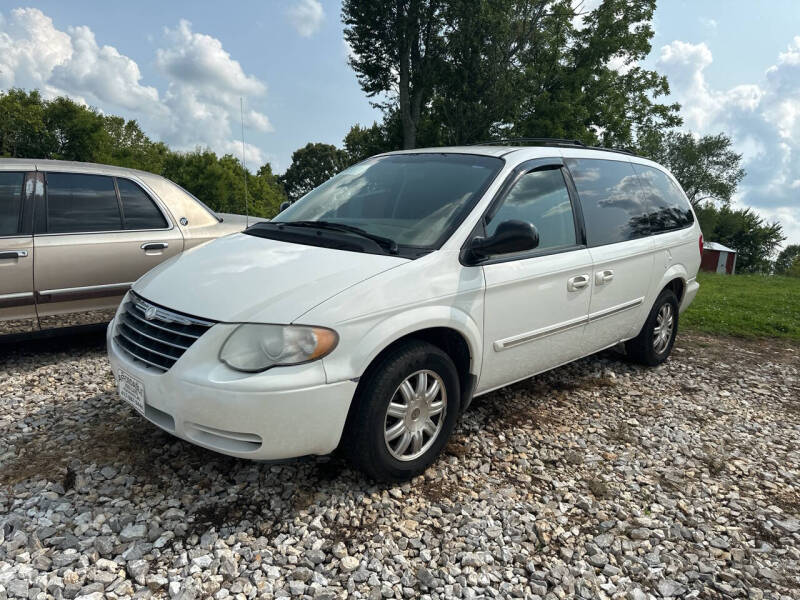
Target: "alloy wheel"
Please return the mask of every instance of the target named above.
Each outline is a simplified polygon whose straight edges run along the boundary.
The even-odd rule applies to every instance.
[[[420,370],[406,377],[398,387],[389,403],[384,421],[384,439],[390,455],[400,461],[411,461],[420,457],[434,444],[444,425],[447,405],[447,395],[443,379],[432,370]]]

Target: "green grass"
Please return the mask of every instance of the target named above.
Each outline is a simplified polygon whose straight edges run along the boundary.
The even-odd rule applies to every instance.
[[[698,274],[700,288],[694,302],[681,317],[681,326],[693,331],[750,338],[781,338],[800,341],[800,278],[757,275],[721,275],[713,273],[702,272]]]

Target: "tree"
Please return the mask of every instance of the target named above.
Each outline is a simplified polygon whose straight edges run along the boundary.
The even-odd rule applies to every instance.
[[[245,171],[238,159],[228,154],[218,158],[212,151],[199,149],[193,152],[184,153],[170,152],[165,159],[163,175],[185,188],[216,211],[243,214],[248,209],[250,215],[269,217],[276,215],[280,204],[285,198],[281,187],[268,164],[261,167],[256,175],[247,172],[247,192],[248,206],[245,205],[245,192],[244,187]]]
[[[800,244],[793,244],[787,246],[779,253],[774,265],[774,269],[777,274],[786,274],[794,268],[796,263],[800,266]]]
[[[681,184],[692,205],[696,207],[706,201],[716,202],[728,204],[745,174],[741,166],[742,155],[731,150],[732,140],[723,133],[698,137],[693,134],[673,131],[665,134],[651,132],[640,140],[640,152],[670,169]]]
[[[524,102],[511,130],[514,135],[576,138],[589,143],[600,143],[605,146],[630,147],[642,132],[664,130],[681,124],[677,104],[661,104],[655,100],[670,93],[666,77],[637,65],[650,53],[653,30],[651,25],[656,0],[604,0],[595,9],[583,15],[583,26],[576,29],[573,1],[553,2],[534,35],[540,40],[525,50],[521,60],[525,70]]]
[[[371,127],[364,127],[358,124],[352,126],[350,130],[344,139],[344,148],[347,154],[347,160],[348,164],[354,164],[377,154],[397,149],[397,147],[392,145],[385,129],[375,121]]]
[[[718,208],[712,204],[704,204],[695,208],[705,239],[723,244],[737,251],[737,270],[741,272],[769,272],[772,266],[770,260],[781,243],[785,238],[780,224],[776,222],[768,223],[750,209],[732,209],[728,204]]]
[[[655,0],[603,0],[595,10],[579,15],[581,4],[570,0],[344,0],[345,35],[354,52],[351,63],[365,92],[371,97],[384,96],[385,127],[392,124],[395,112],[401,124],[403,147],[425,144],[464,144],[491,138],[514,136],[576,138],[592,143],[630,147],[644,130],[658,132],[681,124],[677,104],[662,104],[656,100],[670,92],[666,78],[639,65],[650,51]],[[580,15],[583,26],[574,24]]]
[[[344,0],[342,11],[345,39],[353,51],[350,62],[365,93],[372,98],[386,94],[395,95],[402,123],[404,148],[414,148],[421,115],[432,94],[442,41],[440,35],[443,25],[441,10],[442,0]]]
[[[290,166],[281,178],[284,188],[289,199],[293,201],[298,199],[316,187],[320,185],[345,168],[349,164],[347,152],[329,144],[317,143],[310,143],[292,153],[292,162]]]
[[[45,110],[46,104],[37,90],[28,92],[18,89],[11,89],[4,93],[0,91],[0,156],[7,157],[42,157],[49,156],[55,146],[55,138],[48,129],[45,120]]]
[[[57,159],[90,162],[100,162],[103,157],[110,154],[110,138],[105,130],[105,119],[96,111],[85,107],[65,97],[58,97],[46,103],[44,117],[47,128],[54,135],[56,143],[50,157]]]

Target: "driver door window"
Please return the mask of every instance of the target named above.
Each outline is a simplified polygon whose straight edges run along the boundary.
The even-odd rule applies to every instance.
[[[486,227],[486,236],[492,236],[500,223],[510,220],[517,220],[533,224],[537,229],[539,236],[538,250],[575,246],[577,242],[575,224],[571,202],[564,178],[560,169],[551,168],[532,171],[521,176],[492,217]]]

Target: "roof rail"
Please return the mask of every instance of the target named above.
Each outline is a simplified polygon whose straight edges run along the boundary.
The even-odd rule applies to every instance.
[[[473,146],[486,145],[536,145],[552,147],[575,148],[619,153],[629,155],[636,155],[633,151],[623,148],[614,148],[594,146],[590,146],[579,140],[575,139],[550,138],[530,137],[521,137],[519,138],[506,138],[475,143],[469,145]]]
[[[512,145],[517,144],[521,145],[525,144],[536,145],[554,146],[575,147],[579,147],[586,148],[586,144],[576,139],[551,138],[541,137],[520,137],[516,138],[504,138],[468,144],[472,146],[485,145]]]

